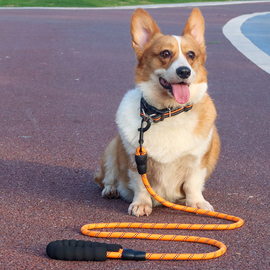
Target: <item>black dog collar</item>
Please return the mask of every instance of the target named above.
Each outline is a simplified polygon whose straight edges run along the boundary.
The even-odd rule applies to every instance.
[[[183,112],[186,112],[193,108],[193,104],[185,106],[186,107],[180,107],[174,110],[171,110],[167,108],[163,109],[160,110],[148,104],[144,98],[142,96],[141,100],[140,109],[140,114],[142,118],[149,118],[155,123],[160,122],[158,121],[163,121],[165,118],[177,115]]]

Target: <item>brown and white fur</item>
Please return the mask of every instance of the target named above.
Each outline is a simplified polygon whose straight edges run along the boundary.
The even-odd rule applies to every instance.
[[[127,92],[121,102],[117,112],[116,118],[119,134],[108,145],[103,155],[101,163],[101,170],[95,173],[95,181],[103,188],[102,196],[110,198],[120,196],[131,202],[128,211],[129,215],[142,216],[151,214],[153,206],[160,205],[150,195],[144,186],[140,176],[137,171],[134,159],[135,152],[138,145],[139,134],[138,129],[141,123],[141,119],[139,111],[141,96],[151,105],[159,109],[168,108],[175,108],[193,103],[193,107],[191,110],[166,119],[158,123],[153,123],[148,131],[144,133],[144,142],[143,146],[146,150],[148,155],[147,172],[148,179],[153,189],[162,197],[171,202],[184,201],[187,206],[205,209],[213,210],[211,204],[205,200],[202,194],[205,181],[213,171],[219,155],[220,141],[215,125],[216,111],[214,104],[207,92],[207,72],[204,66],[206,58],[204,35],[204,20],[199,9],[195,8],[192,12],[184,28],[182,36],[175,36],[163,35],[155,22],[145,10],[137,9],[134,13],[131,20],[131,29],[132,43],[138,62],[135,73],[136,88]],[[179,104],[171,91],[165,89],[160,82],[160,78],[165,79],[168,84],[174,85],[184,83],[188,88],[190,96],[186,104]],[[183,66],[191,70],[189,77],[184,79],[177,74],[176,70]]]

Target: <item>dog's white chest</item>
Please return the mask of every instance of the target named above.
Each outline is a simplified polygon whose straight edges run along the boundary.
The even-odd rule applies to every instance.
[[[164,121],[152,124],[149,130],[144,133],[144,143],[143,145],[149,155],[158,162],[165,163],[169,163],[188,154],[196,154],[196,147],[202,142],[195,136],[193,131],[198,123],[198,119],[197,115],[189,111],[170,118],[166,118]],[[139,106],[141,97],[141,92],[136,89],[128,92],[124,97],[118,109],[116,120],[122,140],[128,153],[132,156],[139,145],[138,141],[139,139],[139,133],[138,129],[141,124],[141,119],[139,110]]]
[[[191,154],[190,151],[195,148],[198,143],[198,139],[193,135],[193,131],[198,121],[197,116],[192,114],[183,112],[181,115],[174,116],[156,124],[152,124],[151,128],[144,134],[144,146],[147,151],[148,155],[155,159],[157,161],[163,163],[168,163],[172,162],[176,159],[180,158],[186,155]]]

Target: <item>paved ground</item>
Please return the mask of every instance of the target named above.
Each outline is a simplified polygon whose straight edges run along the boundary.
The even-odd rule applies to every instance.
[[[215,102],[219,116],[217,123],[222,143],[221,156],[215,172],[206,184],[205,196],[218,211],[242,217],[246,224],[238,230],[223,232],[169,232],[210,237],[224,242],[228,248],[227,253],[218,259],[201,262],[133,262],[110,260],[103,262],[66,262],[50,260],[45,253],[46,244],[57,239],[87,239],[80,232],[80,227],[86,223],[107,222],[172,222],[193,223],[213,222],[209,219],[162,208],[155,209],[150,217],[135,218],[127,215],[128,204],[122,200],[106,200],[101,198],[99,188],[93,183],[93,172],[98,166],[100,157],[107,143],[116,132],[114,117],[118,104],[126,91],[134,86],[133,77],[135,58],[130,42],[129,23],[133,10],[0,10],[0,119],[1,123],[0,136],[0,206],[0,228],[1,232],[0,251],[0,269],[16,269],[269,269],[269,198],[270,158],[269,137],[270,123],[269,74],[259,68],[232,46],[222,33],[222,27],[231,19],[241,15],[270,10],[270,3],[200,7],[206,19],[206,36],[208,56],[207,67],[209,74],[209,91]],[[180,34],[191,9],[187,7],[149,10],[165,34]],[[197,252],[212,251],[216,249],[199,245],[155,243],[149,241],[117,240],[106,241],[120,243],[125,247],[153,252],[166,251]]]

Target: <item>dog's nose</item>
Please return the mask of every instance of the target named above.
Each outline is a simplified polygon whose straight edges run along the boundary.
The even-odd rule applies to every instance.
[[[179,67],[176,71],[177,75],[182,79],[187,79],[191,74],[191,72],[190,68],[189,68],[185,66],[181,66],[183,67]]]

